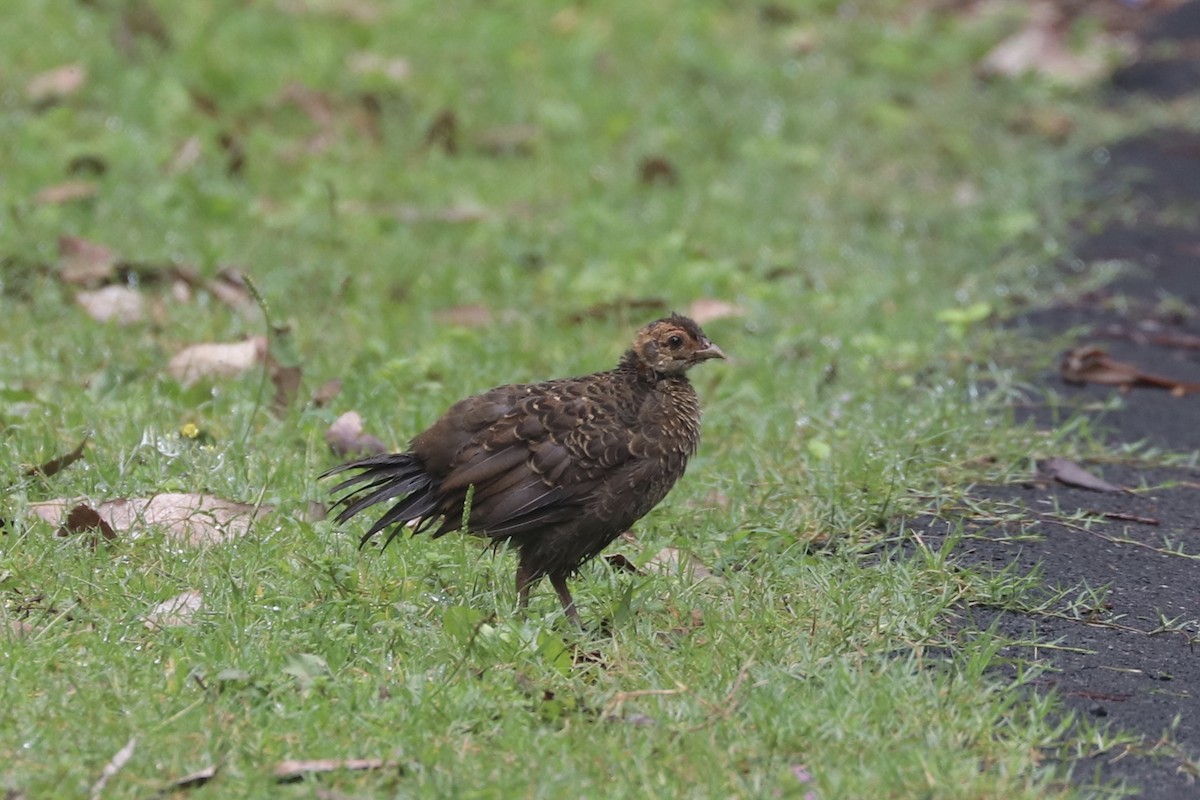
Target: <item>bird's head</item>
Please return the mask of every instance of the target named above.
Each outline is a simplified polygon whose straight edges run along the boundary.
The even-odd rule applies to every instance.
[[[628,354],[640,371],[647,370],[660,375],[681,376],[691,367],[700,362],[716,358],[722,359],[727,358],[722,350],[709,340],[698,325],[690,318],[677,314],[653,322],[639,331]]]

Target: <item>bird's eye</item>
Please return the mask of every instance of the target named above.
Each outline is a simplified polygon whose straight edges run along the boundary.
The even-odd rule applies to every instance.
[[[667,341],[668,345],[672,348],[677,349],[683,346],[683,338],[679,335],[676,334],[669,337]]]

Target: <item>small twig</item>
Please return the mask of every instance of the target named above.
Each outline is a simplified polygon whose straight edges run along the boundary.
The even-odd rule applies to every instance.
[[[103,769],[100,776],[91,789],[90,796],[91,800],[99,800],[109,780],[119,772],[129,761],[133,756],[137,741],[136,737],[132,737],[110,760]]]

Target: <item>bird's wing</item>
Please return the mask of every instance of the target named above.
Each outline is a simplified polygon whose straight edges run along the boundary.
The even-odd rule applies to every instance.
[[[475,399],[486,412],[463,408],[464,427],[473,429],[450,462],[440,485],[445,496],[463,495],[473,486],[470,524],[473,530],[495,537],[515,536],[577,517],[582,503],[611,471],[633,458],[638,447],[627,420],[621,418],[619,407],[593,385],[572,383],[556,383],[492,391]],[[442,527],[451,531],[460,522],[450,508]]]

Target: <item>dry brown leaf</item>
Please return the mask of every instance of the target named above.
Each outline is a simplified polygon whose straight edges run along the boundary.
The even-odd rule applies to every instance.
[[[63,282],[74,285],[95,288],[110,280],[115,276],[118,257],[114,251],[103,245],[79,237],[61,236],[58,243],[59,249],[58,275]]]
[[[372,759],[326,759],[304,760],[285,760],[276,765],[273,771],[274,778],[280,782],[287,782],[299,780],[310,774],[325,773],[344,770],[359,771],[381,769],[395,766],[395,762],[388,762],[382,759],[370,758]]]
[[[571,322],[581,322],[588,319],[601,319],[626,316],[631,312],[655,312],[667,309],[666,299],[655,297],[648,298],[620,298],[616,300],[594,304],[582,310],[570,314],[568,318]]]
[[[28,476],[39,475],[43,477],[51,477],[82,457],[89,438],[85,437],[75,449],[64,455],[51,459],[40,465],[29,469],[24,473]]]
[[[270,364],[269,377],[275,389],[272,402],[272,410],[278,416],[283,415],[294,403],[299,393],[302,376],[302,368],[298,366],[281,366],[271,357]]]
[[[411,76],[412,70],[411,63],[406,59],[398,57],[387,57],[373,52],[358,52],[349,55],[346,60],[347,67],[353,73],[361,75],[380,75],[395,83],[403,83]]]
[[[696,323],[702,326],[715,320],[730,317],[744,316],[745,311],[741,306],[722,300],[714,298],[699,298],[691,303],[688,308],[687,315],[693,319]]]
[[[670,186],[676,186],[679,181],[678,171],[672,162],[663,155],[646,156],[639,162],[638,173],[641,182],[648,185],[659,184]]]
[[[1066,485],[1099,492],[1114,493],[1127,492],[1124,488],[1110,483],[1094,475],[1076,463],[1068,459],[1057,457],[1053,457],[1038,463],[1039,472],[1048,478],[1055,480]]]
[[[456,113],[449,109],[443,109],[434,119],[427,128],[424,140],[425,146],[430,149],[440,149],[449,156],[458,153],[458,121]]]
[[[198,590],[189,590],[156,605],[143,619],[144,626],[151,630],[157,630],[172,627],[181,627],[190,625],[203,603],[203,594]]]
[[[617,571],[633,573],[639,575],[645,575],[628,557],[620,552],[602,555],[602,560],[609,566]]]
[[[269,506],[258,506],[225,500],[208,495],[184,493],[165,493],[148,498],[122,498],[104,502],[94,506],[83,501],[60,499],[31,504],[29,510],[52,525],[59,524],[65,512],[71,511],[63,531],[74,532],[69,526],[72,522],[71,515],[79,514],[79,522],[88,524],[79,530],[100,529],[108,539],[122,533],[136,539],[150,526],[163,526],[169,540],[196,546],[219,543],[246,536],[253,520],[274,510]]]
[[[86,67],[79,63],[72,63],[36,75],[26,85],[26,96],[31,102],[39,104],[56,102],[78,91],[85,84],[87,77]]]
[[[168,373],[187,388],[202,380],[220,378],[234,377],[256,366],[265,359],[267,348],[266,337],[255,336],[241,342],[229,343],[206,343],[189,346],[174,356],[167,365]]]
[[[673,575],[682,573],[690,575],[694,582],[699,582],[707,579],[718,580],[702,561],[690,554],[684,554],[676,548],[667,547],[662,549],[651,558],[646,565],[646,571]]]
[[[355,411],[349,411],[337,418],[325,434],[325,440],[334,454],[340,457],[377,455],[389,452],[386,444],[374,436],[364,432],[361,416]]]
[[[117,538],[114,529],[96,510],[85,504],[77,504],[69,510],[64,521],[56,533],[57,536],[64,537],[74,534],[96,531],[106,540],[111,541]],[[94,536],[91,543],[94,548],[99,542]]]
[[[1068,85],[1080,85],[1102,78],[1107,68],[1105,60],[1097,51],[1101,45],[1111,46],[1111,42],[1102,42],[1098,36],[1088,43],[1088,50],[1084,52],[1073,52],[1067,42],[1070,31],[1070,20],[1064,16],[1053,2],[1040,2],[1029,5],[1026,26],[1001,42],[986,55],[979,64],[978,71],[981,76],[1018,77],[1032,72]]]
[[[91,318],[100,322],[112,322],[124,326],[142,321],[145,317],[145,302],[141,293],[127,286],[113,284],[93,291],[85,290],[77,293],[75,299]]]
[[[491,310],[481,304],[466,304],[437,310],[432,313],[434,318],[438,323],[470,328],[485,327],[491,325],[494,320]]]
[[[61,183],[46,187],[37,192],[34,198],[34,203],[40,205],[58,205],[93,198],[98,194],[99,188],[98,184],[92,181],[76,180]]]
[[[314,393],[312,399],[312,405],[318,408],[322,408],[326,407],[340,394],[342,387],[342,381],[339,379],[332,379],[322,384]]]
[[[1135,365],[1113,359],[1101,348],[1089,344],[1068,350],[1060,365],[1060,373],[1066,382],[1076,384],[1093,383],[1116,386],[1126,389],[1136,386],[1146,386],[1167,389],[1173,396],[1200,393],[1200,383],[1187,382],[1140,371]]]

